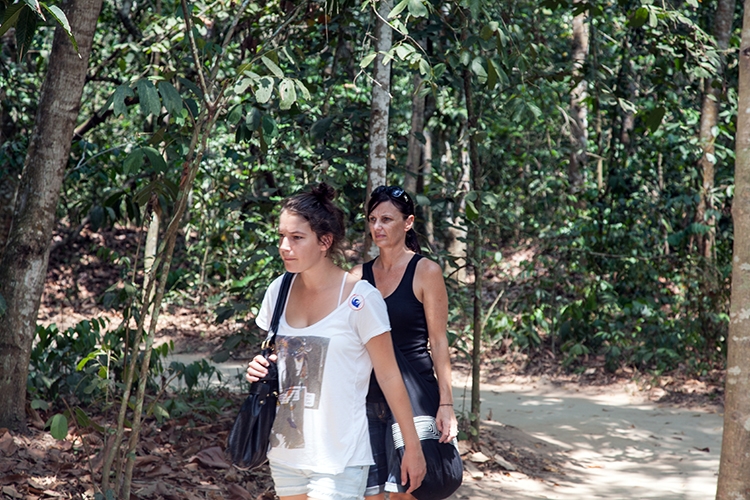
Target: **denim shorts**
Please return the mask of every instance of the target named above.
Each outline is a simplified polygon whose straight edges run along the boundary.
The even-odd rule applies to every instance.
[[[310,499],[323,500],[363,500],[369,466],[357,466],[347,467],[341,474],[324,474],[311,471],[298,469],[269,461],[271,472],[277,496],[282,497],[306,494]]]
[[[387,450],[388,434],[391,430],[389,424],[391,412],[386,402],[367,402],[366,408],[371,446],[375,465],[370,466],[367,482],[367,487],[365,492],[365,496],[376,495],[385,491],[385,485],[388,479],[389,468],[388,465],[388,454]]]

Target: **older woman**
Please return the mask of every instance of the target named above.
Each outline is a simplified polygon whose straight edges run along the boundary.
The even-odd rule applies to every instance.
[[[380,186],[373,191],[367,207],[367,219],[370,233],[380,252],[376,259],[354,269],[352,273],[362,276],[380,291],[387,305],[393,342],[411,372],[416,374],[418,389],[407,386],[407,390],[418,390],[425,393],[420,396],[420,401],[426,401],[431,422],[422,423],[438,428],[440,443],[449,443],[457,436],[457,421],[453,407],[450,360],[446,333],[448,313],[448,298],[441,268],[438,264],[422,256],[414,229],[414,204],[411,198],[402,188],[394,186]],[[365,498],[372,500],[384,500],[384,491],[389,491],[391,500],[415,498],[388,475],[394,465],[388,463],[395,458],[388,448],[390,409],[377,382],[373,376],[367,398],[367,409],[371,443],[376,464],[370,468]]]

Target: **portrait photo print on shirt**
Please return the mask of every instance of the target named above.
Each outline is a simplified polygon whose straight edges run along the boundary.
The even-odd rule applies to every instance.
[[[277,349],[280,390],[278,411],[274,430],[280,446],[287,448],[304,448],[305,444],[303,431],[304,427],[304,409],[318,409],[321,392],[326,356],[330,339],[325,337],[311,336],[277,336]]]

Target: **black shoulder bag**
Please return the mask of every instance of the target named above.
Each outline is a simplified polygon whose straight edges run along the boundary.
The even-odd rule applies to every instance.
[[[249,394],[244,402],[234,423],[228,439],[228,450],[232,458],[233,462],[243,467],[254,468],[264,463],[268,452],[270,436],[277,409],[279,380],[276,362],[269,362],[268,373],[263,379],[251,384]],[[276,336],[281,315],[284,309],[293,275],[288,272],[283,275],[280,291],[277,298],[269,331],[270,336],[262,343],[261,354],[267,359],[274,352]]]

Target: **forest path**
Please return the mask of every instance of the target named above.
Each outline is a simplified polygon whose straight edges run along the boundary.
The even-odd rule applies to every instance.
[[[704,500],[714,498],[719,465],[723,417],[712,409],[687,409],[650,402],[634,383],[597,386],[552,383],[542,377],[498,384],[483,384],[481,392],[484,432],[482,452],[490,456],[499,454],[520,470],[509,473],[497,467],[483,467],[474,471],[475,479],[467,471],[462,487],[450,499],[484,500],[504,498],[521,499],[613,499]],[[470,385],[454,381],[456,407],[459,412],[465,395],[467,408],[470,400]]]
[[[634,381],[599,385],[554,381],[545,377],[505,376],[498,382],[481,384],[482,425],[481,450],[490,461],[474,464],[470,453],[464,454],[464,483],[449,500],[542,499],[577,500],[612,499],[706,500],[714,497],[719,464],[723,419],[715,407],[679,407],[669,404],[652,402]],[[453,382],[456,413],[460,414],[469,408],[471,393],[470,377],[464,370],[456,369]],[[222,371],[224,384],[234,385],[246,362],[232,361],[215,365]],[[200,354],[179,354],[174,357],[186,364],[206,357]],[[493,458],[499,456],[516,467],[516,471],[507,471]]]

